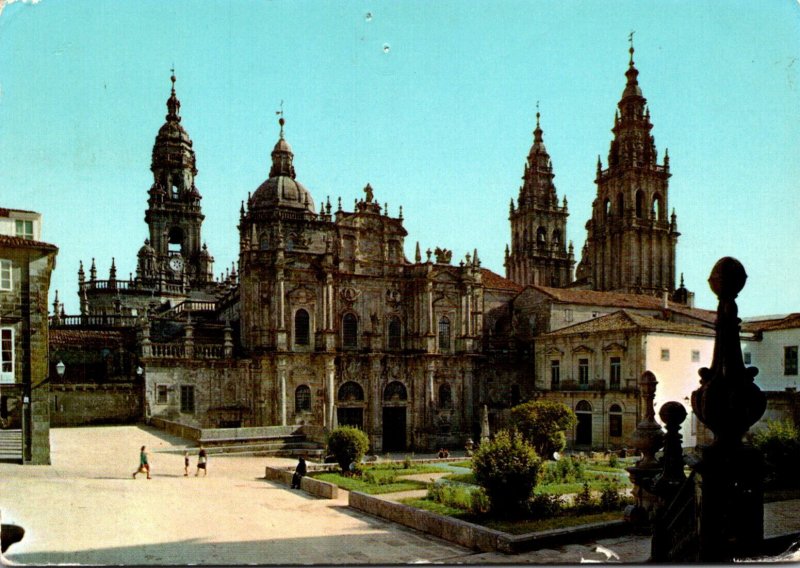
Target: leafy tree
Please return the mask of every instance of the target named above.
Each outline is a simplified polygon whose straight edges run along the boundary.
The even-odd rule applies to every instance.
[[[551,458],[555,452],[560,451],[566,446],[566,439],[565,432],[577,423],[577,419],[573,411],[563,404],[550,401],[531,401],[514,407],[511,412],[510,422],[532,445],[539,456]]]
[[[333,455],[343,472],[347,472],[351,463],[358,464],[369,448],[369,441],[367,435],[360,429],[350,426],[339,426],[330,432],[327,439],[327,450],[328,454]]]
[[[767,486],[776,488],[787,487],[794,487],[799,486],[797,472],[800,468],[800,433],[795,425],[789,420],[781,421],[767,421],[766,427],[753,433],[752,440],[755,447],[763,452],[765,463],[765,475]]]
[[[496,516],[514,515],[523,512],[537,482],[541,462],[532,446],[518,433],[501,430],[493,440],[482,443],[472,458],[476,481],[486,492],[489,502],[489,511]]]

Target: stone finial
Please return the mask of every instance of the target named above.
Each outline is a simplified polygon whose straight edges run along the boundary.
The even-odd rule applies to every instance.
[[[682,436],[680,432],[681,425],[687,417],[687,412],[683,405],[675,401],[671,401],[664,404],[659,411],[659,416],[666,427],[666,434],[664,440],[663,472],[654,478],[653,491],[663,497],[669,497],[676,491],[685,480],[682,441]]]
[[[416,245],[415,256],[415,262],[420,264],[421,260],[421,255],[419,242],[417,241]]]
[[[747,275],[740,261],[730,257],[724,257],[716,263],[708,279],[710,287],[719,300],[717,312],[715,343],[711,367],[699,369],[701,386],[691,394],[692,407],[699,420],[716,435],[713,445],[736,446],[741,444],[742,437],[752,425],[758,421],[766,409],[766,396],[753,381],[759,370],[754,367],[745,367],[740,346],[738,309],[735,299],[746,283]]]
[[[632,445],[642,453],[642,458],[635,464],[639,468],[658,467],[655,457],[656,452],[663,446],[664,433],[661,427],[655,420],[654,402],[656,387],[658,383],[654,374],[648,370],[641,375],[640,385],[644,410],[644,416],[637,426],[631,438]]]

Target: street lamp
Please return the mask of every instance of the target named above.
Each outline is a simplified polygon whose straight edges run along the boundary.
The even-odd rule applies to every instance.
[[[63,378],[65,372],[66,366],[63,362],[63,361],[60,360],[57,364],[56,366],[56,370],[59,377],[59,378]]]

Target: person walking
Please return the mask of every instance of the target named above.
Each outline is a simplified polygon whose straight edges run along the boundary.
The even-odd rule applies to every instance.
[[[207,455],[206,451],[201,444],[199,451],[198,458],[197,470],[195,476],[199,476],[198,475],[201,469],[202,469],[204,473],[204,478],[207,474]]]
[[[136,475],[139,473],[147,473],[147,480],[151,479],[150,471],[150,467],[148,457],[146,450],[146,446],[142,446],[140,450],[140,462],[139,467],[133,474],[133,479],[136,479]]]
[[[307,471],[307,465],[303,457],[301,456],[294,472],[292,480],[291,488],[296,489],[300,489],[301,485],[301,479],[306,475]]]
[[[184,454],[184,476],[188,476],[189,472],[190,459],[188,449]]]

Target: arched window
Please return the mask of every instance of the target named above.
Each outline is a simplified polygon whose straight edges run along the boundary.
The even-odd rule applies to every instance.
[[[440,408],[452,408],[453,405],[451,388],[448,384],[444,383],[439,388],[439,398],[438,400]]]
[[[588,401],[582,400],[576,404],[575,411],[578,412],[592,412],[592,407],[591,405]]]
[[[297,387],[295,394],[295,412],[311,411],[311,391],[309,385],[302,385]]]
[[[636,192],[636,218],[643,218],[646,210],[645,197],[644,193],[641,189]]]
[[[385,386],[383,397],[385,401],[403,401],[407,400],[407,392],[405,387],[400,381],[392,381]]]
[[[561,244],[561,232],[559,229],[555,229],[552,234],[552,240],[553,244],[557,246]]]
[[[514,407],[521,403],[521,397],[520,386],[517,384],[511,384],[511,406]]]
[[[610,201],[607,197],[604,202],[603,208],[604,220],[607,220],[608,218],[611,214],[611,206]]]
[[[340,386],[338,393],[338,402],[358,402],[364,400],[364,393],[362,387],[357,383],[353,381],[349,381]]]
[[[396,350],[401,348],[401,332],[402,334],[400,319],[393,315],[389,320],[388,327],[388,348],[391,350]]]
[[[172,179],[171,188],[171,196],[174,200],[179,198],[182,181],[179,175],[175,175]]]
[[[663,208],[662,198],[659,194],[655,194],[653,201],[653,208],[656,220],[665,220]]]
[[[546,243],[546,229],[543,227],[539,227],[537,231],[537,243],[540,245],[545,245]]]
[[[310,317],[308,313],[305,309],[299,309],[295,312],[294,325],[294,337],[296,345],[309,345],[310,341],[309,326],[310,328]]]
[[[169,252],[181,252],[184,239],[184,234],[183,230],[179,227],[174,227],[170,229],[168,236],[168,248]]]
[[[438,325],[439,337],[439,349],[444,351],[450,349],[450,320],[446,316],[442,316],[440,320]]]
[[[608,415],[609,413],[609,437],[622,437],[622,408],[617,404],[612,404],[609,408]]]
[[[353,313],[348,313],[343,316],[342,323],[342,347],[348,349],[357,348],[358,344],[358,322],[356,317]]]

